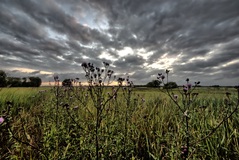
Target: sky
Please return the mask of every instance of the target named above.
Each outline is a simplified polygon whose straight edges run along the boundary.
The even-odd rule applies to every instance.
[[[103,67],[103,62],[110,63],[110,69],[114,70],[115,74],[120,77],[129,75],[131,80],[136,84],[145,84],[157,78],[157,74],[165,72],[166,68],[170,70],[169,81],[173,81],[179,84],[185,83],[185,79],[189,78],[192,82],[200,80],[202,85],[238,85],[239,81],[239,0],[0,0],[0,70],[4,70],[8,76],[15,77],[39,76],[44,82],[53,81],[53,75],[58,73],[60,80],[79,77],[81,81],[85,81],[84,72],[81,66],[83,62],[92,63],[98,67]]]

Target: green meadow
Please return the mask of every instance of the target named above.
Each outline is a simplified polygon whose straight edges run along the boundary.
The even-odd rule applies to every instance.
[[[61,87],[41,87],[39,88],[3,88],[0,92],[0,115],[4,118],[4,122],[0,124],[0,159],[51,159],[55,160],[62,159],[147,159],[182,159],[182,147],[189,143],[187,159],[239,159],[239,125],[238,111],[235,111],[237,106],[238,98],[238,91],[233,88],[222,87],[218,88],[208,87],[198,87],[193,92],[199,94],[190,101],[190,105],[186,106],[181,94],[181,88],[170,91],[170,95],[178,95],[178,99],[174,100],[168,95],[166,89],[152,88],[138,88],[116,87],[100,88],[94,87],[91,91],[86,87],[65,88]],[[177,105],[181,106],[182,108],[187,107],[187,113],[182,113]],[[188,119],[188,126],[185,125],[185,115]]]

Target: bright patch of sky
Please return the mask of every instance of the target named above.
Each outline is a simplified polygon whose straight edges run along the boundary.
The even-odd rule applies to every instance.
[[[38,71],[33,69],[27,68],[12,68],[10,69],[22,72],[29,73],[35,72]],[[54,73],[46,71],[45,71],[40,71],[40,74],[46,74],[50,75]]]
[[[148,52],[143,48],[137,50],[137,54],[141,56],[146,60],[152,55],[153,55],[153,52],[152,51]]]
[[[105,30],[109,28],[108,21],[105,15],[102,11],[98,10],[96,10],[90,6],[86,3],[82,2],[78,2],[74,4],[67,3],[64,5],[60,5],[61,8],[68,14],[77,19],[78,23],[91,28],[101,30]]]
[[[119,57],[124,57],[129,55],[133,55],[134,53],[133,49],[130,47],[124,47],[124,49],[119,51],[118,52]]]
[[[100,56],[98,57],[100,58],[104,58],[108,60],[114,61],[118,59],[112,56],[108,53],[106,52],[102,52]]]
[[[82,58],[85,59],[90,59],[90,57],[83,55]]]
[[[57,58],[61,60],[66,60],[62,57],[64,56],[57,56]]]
[[[149,68],[152,68],[162,70],[168,69],[172,70],[172,67],[171,67],[173,64],[175,62],[180,59],[180,58],[182,55],[183,54],[179,54],[175,57],[176,56],[169,56],[169,54],[167,53],[163,54],[158,60],[158,61],[152,64],[148,65]]]

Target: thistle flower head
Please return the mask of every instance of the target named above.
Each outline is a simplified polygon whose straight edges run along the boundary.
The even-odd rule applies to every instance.
[[[109,66],[109,63],[105,62],[103,62],[104,66],[107,67]]]
[[[187,86],[183,86],[183,91],[186,92],[188,91],[188,87]]]
[[[188,89],[191,89],[192,85],[191,83],[188,83],[187,86]]]
[[[0,123],[1,125],[4,121],[4,118],[2,117],[0,117]]]
[[[195,81],[195,85],[201,84],[200,83],[200,81],[196,82]]]
[[[166,69],[166,73],[167,75],[170,71],[171,70]]]
[[[178,97],[178,95],[174,94],[176,95],[173,95],[174,100],[177,101]]]
[[[87,64],[88,63],[84,62],[80,65],[84,68],[87,68]]]

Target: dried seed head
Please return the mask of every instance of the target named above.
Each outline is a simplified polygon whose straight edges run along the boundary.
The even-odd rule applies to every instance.
[[[166,69],[166,73],[167,75],[170,71],[171,70]]]
[[[83,62],[81,65],[82,67],[87,68],[87,66],[88,66],[86,62]]]

